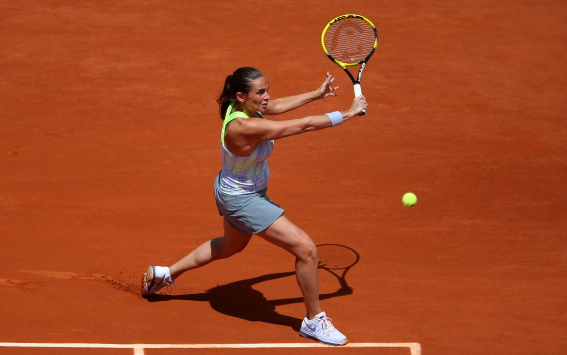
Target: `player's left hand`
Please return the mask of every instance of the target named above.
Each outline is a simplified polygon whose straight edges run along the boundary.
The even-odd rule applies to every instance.
[[[327,71],[325,80],[319,88],[320,98],[325,98],[331,96],[337,96],[335,92],[335,91],[339,89],[338,85],[333,87],[334,77],[328,72]]]

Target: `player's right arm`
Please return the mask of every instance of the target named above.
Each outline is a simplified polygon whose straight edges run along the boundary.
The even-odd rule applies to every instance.
[[[296,119],[280,121],[274,121],[266,119],[254,118],[243,119],[237,118],[230,122],[226,129],[225,138],[225,142],[230,151],[234,154],[242,156],[251,154],[260,141],[274,140],[322,129],[327,128],[332,126],[330,119],[327,115],[316,115]],[[344,121],[357,116],[367,106],[365,96],[359,96],[353,100],[351,107],[347,110],[341,112]]]

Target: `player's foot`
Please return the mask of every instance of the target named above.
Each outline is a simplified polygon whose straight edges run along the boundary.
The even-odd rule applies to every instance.
[[[148,270],[144,274],[142,278],[141,293],[144,298],[148,297],[164,287],[169,286],[174,284],[174,280],[171,278],[170,271],[168,267],[158,266],[149,266]]]
[[[332,323],[331,319],[326,316],[325,312],[321,312],[311,320],[304,318],[299,334],[304,337],[314,339],[322,343],[333,345],[345,345],[348,341],[345,335],[336,329]]]

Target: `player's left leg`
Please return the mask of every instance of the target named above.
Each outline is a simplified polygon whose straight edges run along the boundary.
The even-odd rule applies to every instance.
[[[141,292],[143,297],[148,297],[164,287],[172,285],[179,276],[187,271],[204,266],[212,261],[228,257],[243,250],[249,242],[252,235],[248,233],[241,233],[233,227],[224,218],[224,236],[209,240],[199,246],[187,255],[169,267],[161,266],[150,266],[142,278],[142,283]]]
[[[231,256],[243,250],[248,244],[251,238],[252,234],[240,232],[230,225],[227,220],[223,218],[224,236],[212,239],[202,244],[186,256],[171,266],[170,269],[171,275],[174,280],[183,273],[190,270],[201,267],[215,260],[226,258]]]

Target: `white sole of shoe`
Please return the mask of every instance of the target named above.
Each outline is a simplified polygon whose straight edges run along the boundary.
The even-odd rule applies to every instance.
[[[326,342],[319,339],[314,336],[311,335],[301,331],[300,330],[299,335],[305,338],[311,339],[323,344],[335,346],[343,346],[347,344],[348,343],[348,339],[345,339],[342,343],[338,343]]]
[[[141,294],[145,299],[148,295],[150,287],[151,289],[151,284],[153,281],[154,276],[153,273],[153,267],[149,266],[147,271],[144,274],[142,278],[141,290]]]

